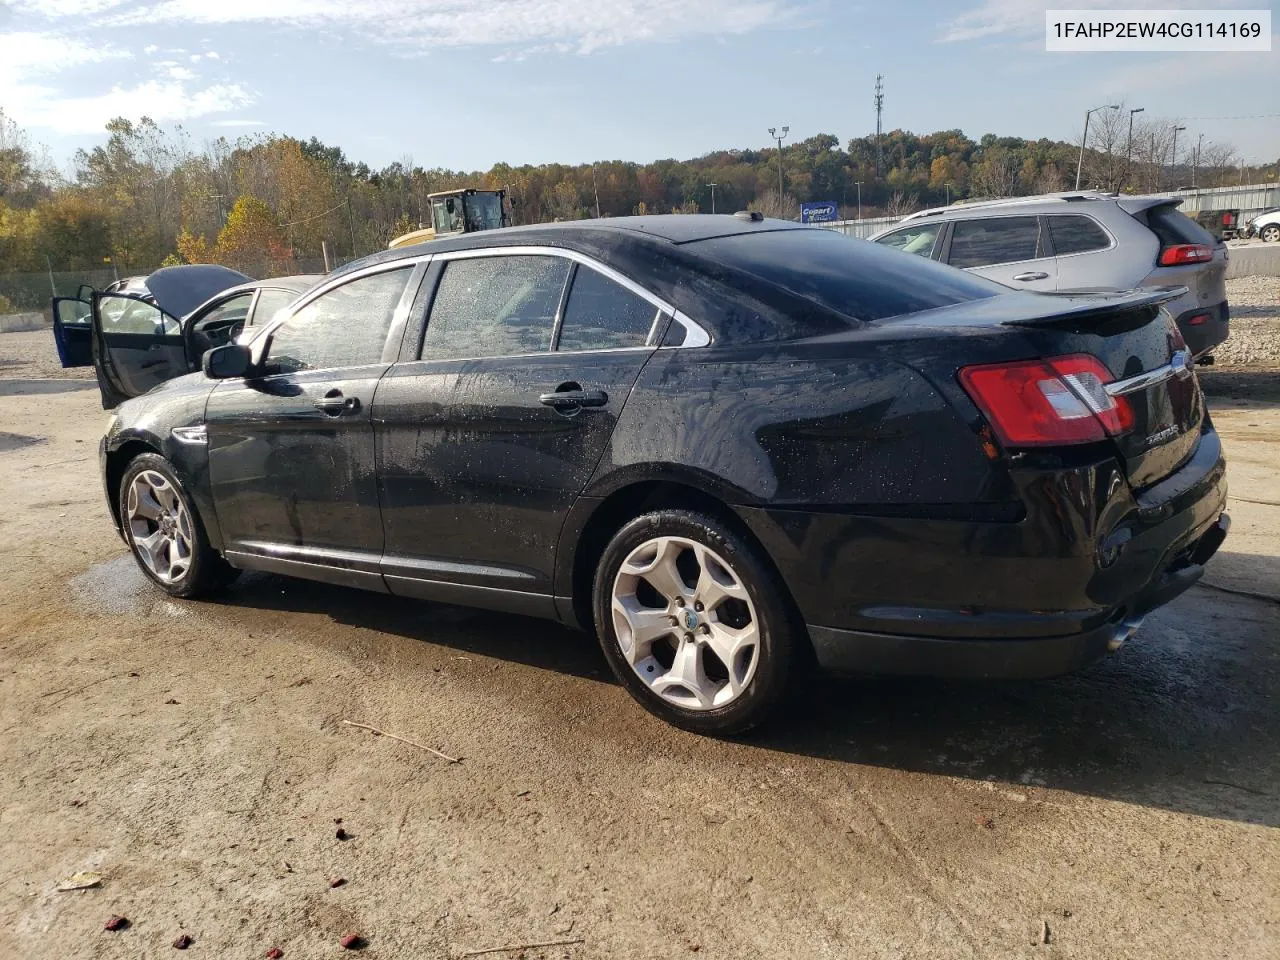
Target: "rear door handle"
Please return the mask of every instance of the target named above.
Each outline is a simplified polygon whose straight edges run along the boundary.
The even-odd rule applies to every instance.
[[[327,415],[335,417],[356,412],[360,409],[360,402],[358,397],[345,397],[339,389],[330,389],[322,398],[313,401],[313,406]]]
[[[1013,276],[1013,280],[1026,282],[1031,281],[1043,280],[1048,278],[1048,274],[1044,272],[1026,272]]]
[[[605,406],[608,402],[608,394],[602,390],[569,389],[540,395],[539,402],[544,405],[555,407],[598,407]]]

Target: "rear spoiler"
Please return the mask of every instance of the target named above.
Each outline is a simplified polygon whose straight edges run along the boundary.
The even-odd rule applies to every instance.
[[[1121,196],[1116,199],[1117,205],[1123,210],[1131,215],[1161,206],[1179,206],[1184,198],[1170,197]]]
[[[1164,304],[1182,296],[1189,291],[1185,286],[1170,286],[1107,294],[1074,295],[1070,294],[1036,294],[1035,299],[1043,302],[1043,309],[1028,311],[1024,309],[1018,315],[1000,321],[1002,325],[1026,327],[1071,327],[1083,323],[1126,315],[1131,318],[1136,314],[1152,312]],[[1020,301],[1020,306],[1027,307],[1027,301]]]

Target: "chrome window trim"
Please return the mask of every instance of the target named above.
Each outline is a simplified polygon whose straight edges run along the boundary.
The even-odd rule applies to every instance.
[[[679,347],[704,346],[710,343],[710,337],[706,330],[665,300],[614,269],[585,254],[567,248],[531,245],[507,245],[503,246],[450,251],[434,254],[434,259],[441,261],[486,257],[526,255],[559,257],[594,270],[655,307],[656,311],[646,342],[646,347],[654,346],[654,340],[666,317],[674,317],[686,330],[686,342]],[[568,354],[593,351],[554,351]],[[616,349],[641,349],[637,348],[611,348]]]
[[[711,340],[709,333],[701,326],[679,310],[675,310],[672,315],[672,321],[680,325],[685,331],[685,340],[681,343],[663,349],[680,349],[704,347],[710,344]]]

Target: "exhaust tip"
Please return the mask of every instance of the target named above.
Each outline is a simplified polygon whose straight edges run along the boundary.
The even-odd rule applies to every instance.
[[[1108,653],[1115,653],[1135,634],[1143,622],[1143,618],[1139,617],[1118,624],[1114,633],[1108,642],[1107,647]]]

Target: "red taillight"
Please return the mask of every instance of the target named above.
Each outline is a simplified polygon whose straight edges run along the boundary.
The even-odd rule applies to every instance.
[[[1202,313],[1193,316],[1187,321],[1189,325],[1194,326],[1202,325],[1210,320],[1210,314],[1206,313]]]
[[[1222,222],[1223,226],[1229,227],[1233,225],[1234,221],[1234,216],[1230,213],[1224,213],[1222,216]]]
[[[1113,397],[1104,389],[1113,378],[1100,361],[1089,355],[1074,355],[1055,358],[963,367],[959,374],[960,381],[1006,447],[1047,446],[1095,442],[1127,432],[1133,425],[1133,411],[1124,397]]]
[[[1201,244],[1180,244],[1163,248],[1159,256],[1159,264],[1165,266],[1174,266],[1212,261],[1213,251],[1209,246]]]

